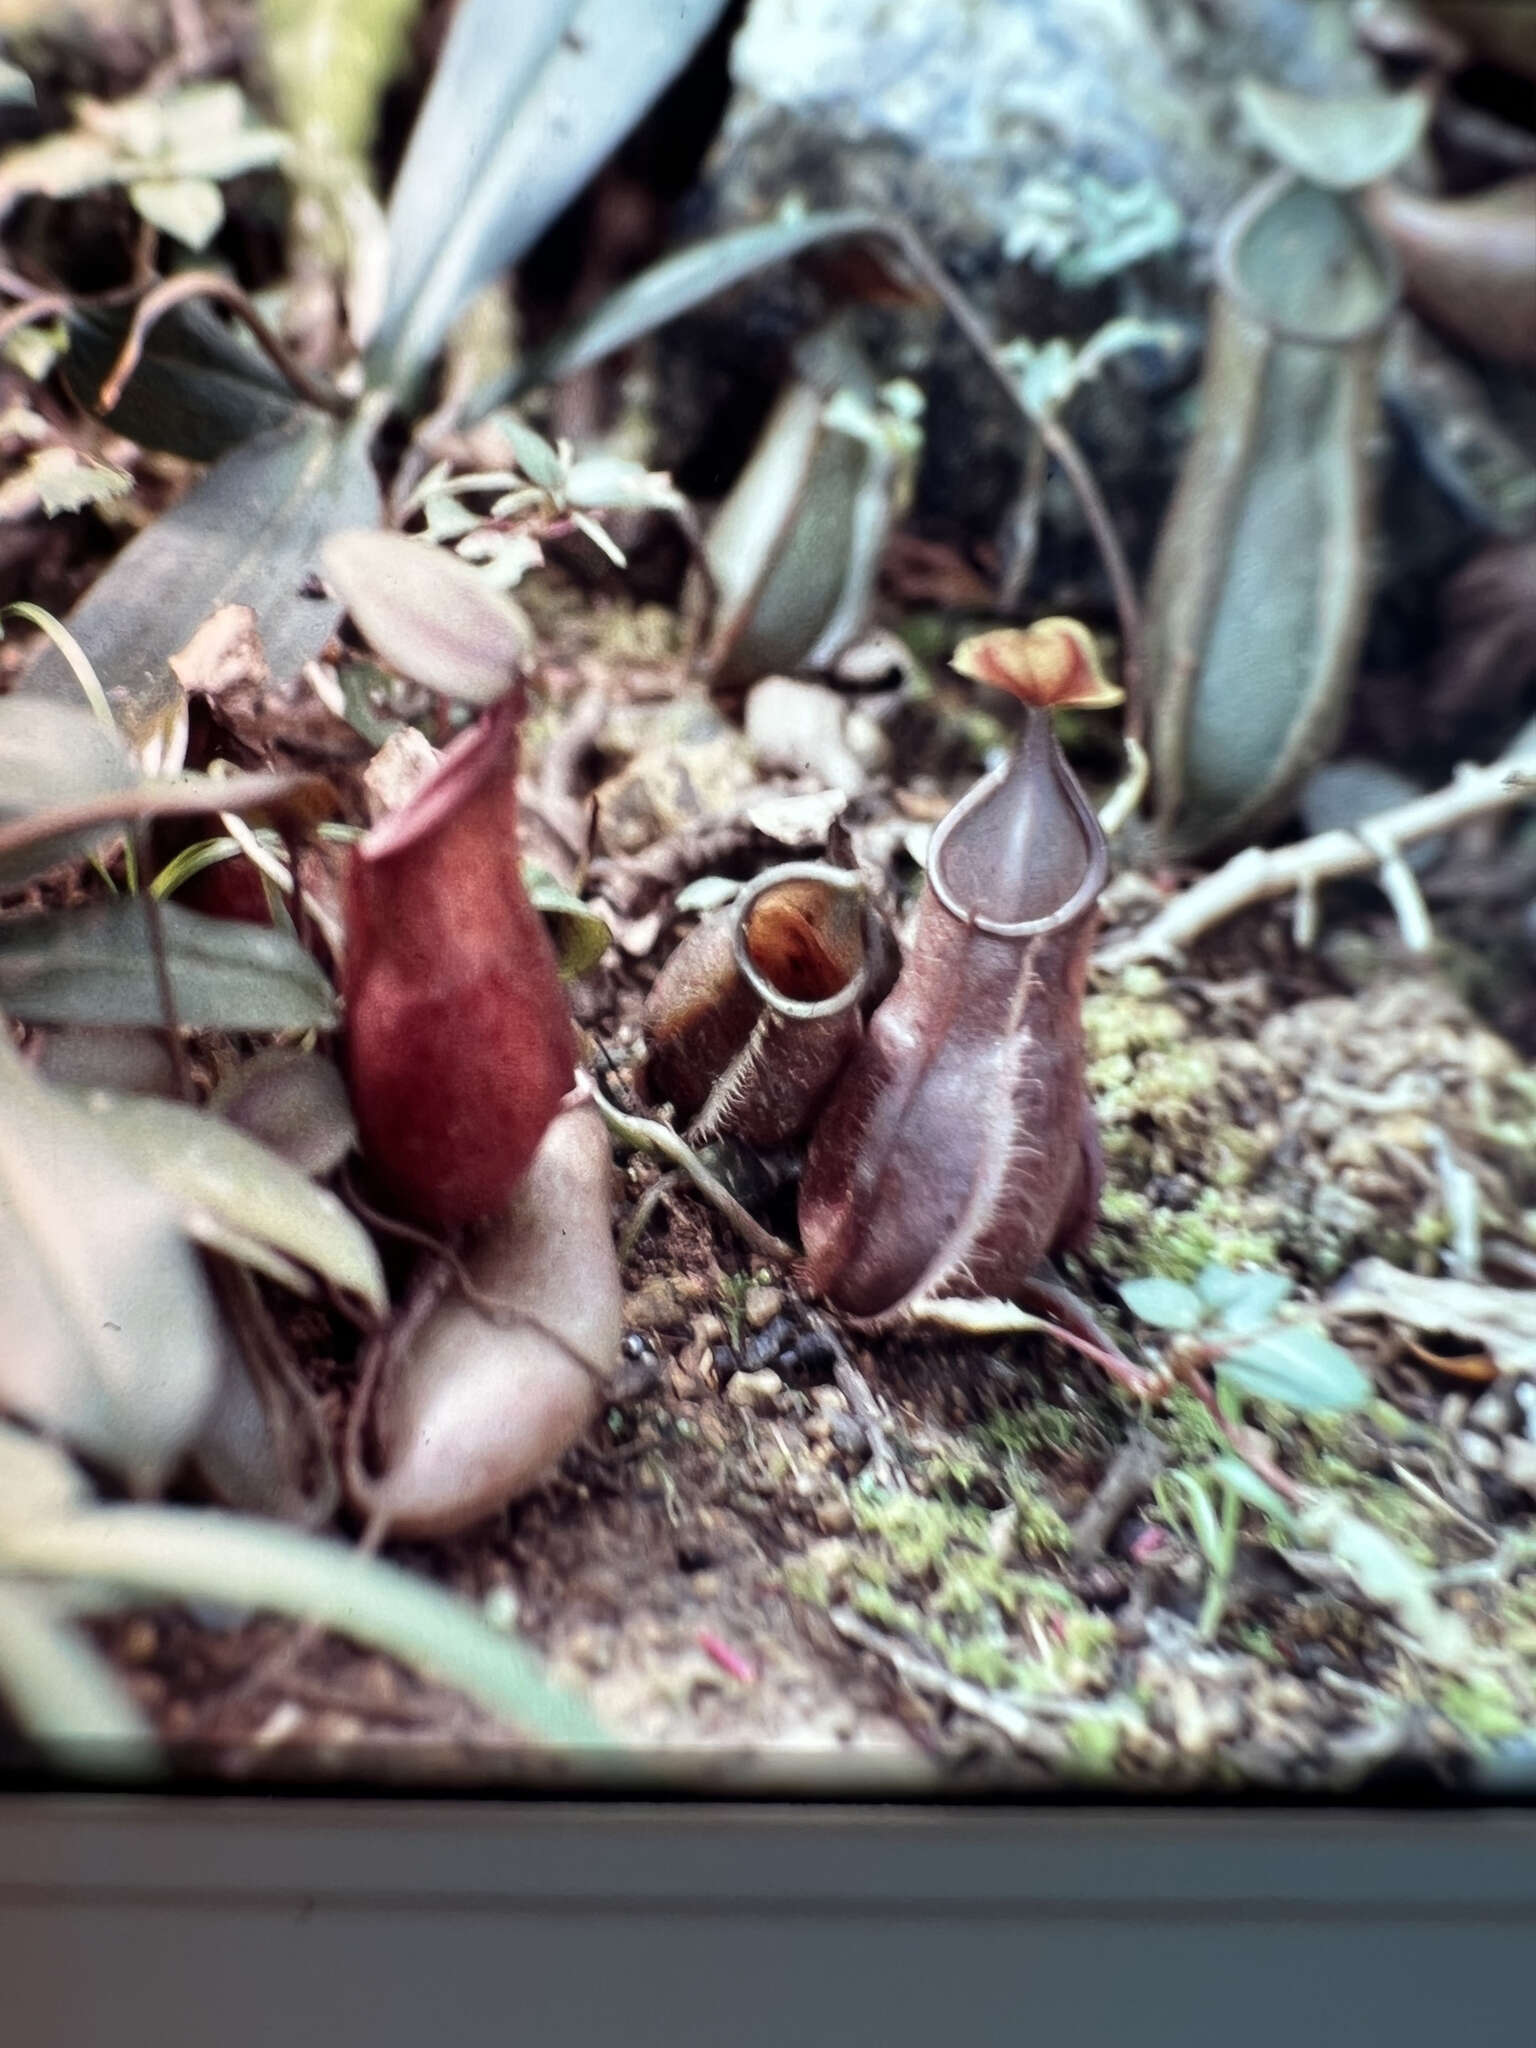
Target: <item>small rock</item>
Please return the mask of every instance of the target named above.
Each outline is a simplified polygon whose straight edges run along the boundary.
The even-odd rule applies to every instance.
[[[763,1329],[749,1339],[742,1348],[742,1364],[747,1371],[756,1370],[773,1363],[788,1349],[793,1340],[793,1328],[786,1317],[778,1316]]]
[[[833,1495],[818,1502],[815,1510],[817,1526],[826,1536],[843,1536],[850,1533],[854,1525],[851,1507],[843,1495]]]
[[[1510,1433],[1517,1423],[1513,1399],[1507,1387],[1496,1384],[1488,1388],[1473,1404],[1468,1413],[1468,1423],[1487,1436],[1499,1439]]]
[[[1524,1435],[1536,1442],[1536,1383],[1523,1378],[1516,1383],[1515,1394],[1524,1422]]]
[[[783,1313],[784,1297],[782,1290],[772,1286],[756,1284],[748,1288],[743,1301],[743,1314],[748,1327],[755,1331],[762,1331]]]
[[[802,1334],[793,1346],[793,1359],[798,1370],[806,1374],[833,1370],[838,1360],[839,1348],[835,1339],[826,1331],[813,1329]],[[837,1391],[834,1389],[818,1389],[818,1391]]]
[[[687,1305],[679,1298],[679,1291],[672,1280],[658,1275],[646,1281],[626,1299],[624,1309],[626,1327],[630,1330],[663,1330],[679,1327],[689,1320]]]
[[[765,1409],[773,1407],[784,1390],[784,1383],[778,1373],[770,1368],[763,1368],[758,1370],[738,1372],[731,1380],[727,1390],[727,1399],[735,1405],[745,1408]]]
[[[1536,1443],[1524,1438],[1510,1437],[1504,1442],[1502,1463],[1505,1478],[1536,1499]]]
[[[850,1415],[833,1412],[831,1419],[831,1437],[838,1450],[850,1459],[863,1460],[869,1456],[870,1446],[866,1430]]]
[[[722,1318],[713,1313],[708,1313],[695,1318],[692,1325],[692,1335],[696,1341],[707,1346],[722,1342],[727,1337],[727,1328]]]
[[[1480,1472],[1491,1472],[1499,1470],[1502,1462],[1499,1446],[1476,1430],[1464,1429],[1457,1436],[1458,1447],[1469,1465]]]

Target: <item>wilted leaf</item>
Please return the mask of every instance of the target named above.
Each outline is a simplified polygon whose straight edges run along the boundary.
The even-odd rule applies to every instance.
[[[676,75],[723,11],[725,0],[673,0],[667,8],[638,7],[628,0],[545,0],[509,11],[502,0],[461,0],[392,196],[388,214],[392,277],[378,345],[399,376],[411,379],[427,364],[476,286],[526,252]]]
[[[0,696],[0,830],[24,819],[45,820],[48,813],[86,798],[132,788],[138,779],[123,749],[86,708],[24,697]],[[120,835],[110,826],[97,825],[45,836],[0,858],[0,886],[11,887],[68,859],[80,857]]]
[[[141,358],[105,423],[139,445],[209,462],[255,436],[308,413],[276,369],[202,300],[168,308],[150,329]],[[112,370],[128,331],[131,308],[76,308],[68,320],[69,345],[60,373],[74,397],[89,411],[97,412],[100,389]]]
[[[1381,1259],[1368,1259],[1353,1268],[1329,1302],[1330,1312],[1343,1316],[1377,1316],[1427,1334],[1447,1333],[1482,1344],[1506,1373],[1536,1373],[1536,1295],[1525,1289],[1501,1288],[1474,1282],[1423,1276],[1406,1272]]]
[[[1314,184],[1337,190],[1361,188],[1389,175],[1419,143],[1427,129],[1433,103],[1433,92],[1419,86],[1395,95],[1377,94],[1325,97],[1308,97],[1249,78],[1238,87],[1240,105],[1259,142],[1276,160]]]
[[[1139,1319],[1153,1327],[1176,1331],[1193,1331],[1204,1321],[1204,1311],[1200,1299],[1192,1288],[1158,1275],[1122,1282],[1119,1289],[1123,1301]]]
[[[19,854],[35,861],[34,847],[65,834],[98,833],[102,827],[155,817],[270,810],[301,823],[314,823],[335,796],[326,778],[305,772],[259,772],[218,778],[210,775],[150,776],[55,801],[46,810],[24,811],[7,819],[0,813],[0,863],[12,862]],[[48,711],[63,709],[44,700],[25,697],[7,701],[30,705],[42,703]]]
[[[29,517],[39,506],[49,519],[132,493],[133,479],[126,471],[90,458],[68,445],[56,444],[36,449],[22,466],[0,485],[0,522]]]
[[[381,1315],[389,1302],[376,1250],[366,1230],[334,1195],[224,1118],[182,1103],[93,1092],[81,1099],[92,1123],[144,1180],[160,1189],[176,1206],[188,1234],[208,1248],[262,1267],[264,1250],[319,1274]]]
[[[129,199],[142,218],[192,249],[203,250],[224,223],[224,202],[217,184],[208,179],[191,177],[134,180],[128,187]]]
[[[346,428],[310,411],[236,449],[193,491],[139,534],[96,581],[66,622],[105,682],[116,718],[131,744],[156,726],[182,697],[168,662],[216,607],[233,602],[250,605],[274,678],[287,679],[318,655],[340,619],[340,605],[307,589],[327,534],[378,518],[379,497],[368,453],[369,429],[362,421]],[[75,687],[65,661],[48,647],[32,663],[21,686],[25,692],[68,699]]]
[[[563,378],[646,335],[760,272],[828,241],[889,232],[881,215],[862,210],[849,209],[793,216],[727,231],[660,261],[605,298],[593,314],[570,329],[529,360],[517,379],[518,388]],[[477,407],[493,404],[497,395],[489,391],[477,395]]]
[[[195,1253],[185,1240],[172,1205],[106,1147],[81,1110],[34,1079],[0,1033],[0,1299],[5,1305],[5,1343],[0,1348],[0,1403],[120,1471],[138,1488],[153,1488],[167,1474],[196,1430],[214,1388],[217,1328]]]
[[[1220,1360],[1215,1368],[1221,1382],[1250,1396],[1280,1403],[1305,1413],[1361,1409],[1371,1397],[1371,1382],[1351,1357],[1319,1331],[1308,1327],[1289,1327],[1273,1331]]]
[[[326,578],[378,655],[403,676],[446,695],[482,706],[503,695],[533,655],[533,635],[521,610],[466,563],[424,541],[393,532],[372,530],[335,533],[321,550]]]
[[[1446,1669],[1467,1669],[1477,1660],[1476,1644],[1463,1618],[1437,1602],[1427,1574],[1386,1532],[1350,1511],[1337,1497],[1322,1494],[1311,1499],[1295,1523],[1299,1541],[1328,1552],[1344,1570],[1366,1600],[1388,1610],[1430,1661]]]
[[[209,1107],[307,1175],[321,1179],[339,1166],[356,1144],[356,1130],[344,1082],[336,1066],[321,1054],[274,1046],[243,1062],[210,1098]]]
[[[0,1009],[25,1022],[154,1025],[163,1019],[142,901],[118,898],[110,902],[0,924]],[[336,1024],[336,1005],[331,986],[316,962],[285,932],[208,917],[167,902],[161,908],[169,973],[180,1023],[191,1028],[254,1031],[329,1029]]]
[[[544,868],[525,862],[521,873],[531,901],[549,926],[557,954],[562,979],[573,980],[592,970],[612,942],[612,931],[603,915],[563,885]]]

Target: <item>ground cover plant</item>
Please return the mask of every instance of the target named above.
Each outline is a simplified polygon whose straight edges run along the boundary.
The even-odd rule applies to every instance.
[[[456,0],[82,5],[3,15],[0,371],[0,1729],[16,1768],[481,1780],[570,1769],[736,1783],[1344,1789],[1392,1771],[1487,1787],[1521,1779],[1536,1711],[1536,1047],[1531,793],[1536,787],[1536,255],[1511,231],[1536,153],[1500,82],[1532,53],[1478,45],[1476,21],[1337,17],[1350,64],[1305,93],[1250,75],[1220,88],[1251,177],[1204,248],[1174,206],[1089,178],[1068,216],[1036,189],[998,260],[1048,276],[1033,331],[1008,331],[908,213],[790,190],[776,213],[681,233],[752,8]],[[1002,521],[935,496],[935,440],[957,432],[936,335],[996,405],[1012,492]],[[1112,422],[1153,420],[1178,478],[1125,479]],[[735,316],[769,368],[717,354]]]

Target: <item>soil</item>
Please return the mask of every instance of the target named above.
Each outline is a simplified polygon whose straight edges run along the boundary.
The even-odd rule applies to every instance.
[[[1379,1319],[1333,1325],[1371,1374],[1377,1399],[1358,1417],[1263,1416],[1276,1462],[1300,1482],[1329,1488],[1447,1584],[1483,1659],[1471,1674],[1437,1668],[1393,1615],[1250,1515],[1214,1639],[1196,1630],[1208,1570],[1168,1475],[1221,1449],[1204,1409],[1182,1393],[1143,1416],[1088,1363],[1041,1337],[873,1336],[846,1326],[742,1246],[713,1212],[638,1155],[624,1163],[614,1227],[625,1244],[628,1340],[621,1395],[546,1487],[460,1539],[385,1547],[523,1633],[649,1770],[685,1786],[902,1789],[986,1785],[1336,1789],[1407,1769],[1459,1781],[1528,1720],[1536,1639],[1532,1494],[1503,1475],[1504,1438],[1521,1432],[1519,1410],[1467,1412],[1500,1379],[1475,1344],[1430,1349]],[[1343,893],[1318,952],[1298,952],[1281,911],[1255,910],[1214,932],[1178,972],[1145,965],[1092,979],[1084,1019],[1109,1176],[1099,1233],[1069,1277],[1134,1356],[1155,1359],[1158,1343],[1119,1308],[1116,1283],[1149,1272],[1190,1280],[1210,1260],[1284,1270],[1322,1315],[1339,1276],[1368,1254],[1433,1274],[1452,1235],[1436,1148],[1447,1146],[1478,1182],[1485,1237],[1510,1248],[1535,1245],[1536,1073],[1458,997],[1444,966],[1403,957],[1383,906]],[[98,1637],[187,1769],[229,1779],[526,1780],[551,1768],[455,1698],[329,1636],[280,1657],[296,1632],[266,1620],[228,1627],[157,1608],[98,1623]],[[602,687],[612,710],[578,780],[597,783],[598,858],[627,938],[572,993],[595,1065],[621,1100],[633,1076],[641,995],[689,918],[648,915],[647,859],[681,884],[719,851],[697,827],[716,776],[750,805],[765,793],[738,727],[712,713],[686,674],[674,623],[553,581],[540,610],[543,691],[556,708]],[[897,753],[892,777],[849,806],[855,843],[869,843],[924,791],[964,788],[967,771],[927,775]],[[345,1333],[309,1310],[290,1325],[337,1426],[352,1385]],[[1121,1497],[1092,1542],[1073,1536],[1130,1441],[1150,1441],[1159,1476]],[[1143,919],[1161,886],[1125,869],[1106,894],[1109,936]],[[792,1190],[759,1175],[755,1199],[766,1222],[792,1231]],[[761,835],[742,827],[727,866],[746,872],[776,857]],[[892,872],[910,902],[917,870],[899,853]],[[672,745],[680,698],[698,738]],[[917,726],[917,759],[934,757],[936,726]],[[815,778],[767,777],[770,787],[804,794]],[[661,827],[637,848],[635,817]]]

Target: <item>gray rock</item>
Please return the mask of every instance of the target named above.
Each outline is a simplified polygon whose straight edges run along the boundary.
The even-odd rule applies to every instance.
[[[705,177],[714,223],[764,217],[793,197],[810,207],[870,205],[911,220],[980,305],[999,336],[1087,335],[1115,312],[1198,317],[1215,223],[1260,168],[1240,137],[1230,85],[1247,71],[1304,91],[1359,89],[1370,75],[1351,44],[1345,0],[753,0],[731,52],[735,94]],[[997,518],[1017,484],[1017,435],[1007,411],[952,330],[911,313],[871,325],[884,339],[886,369],[918,374],[928,389],[928,448],[920,491],[921,508],[975,531]],[[1170,372],[1134,357],[1073,409],[1110,486],[1118,475],[1168,472],[1178,435],[1150,418],[1145,386]],[[739,360],[804,316],[806,286],[777,283],[730,307]],[[1072,519],[1068,500],[1048,511]]]

